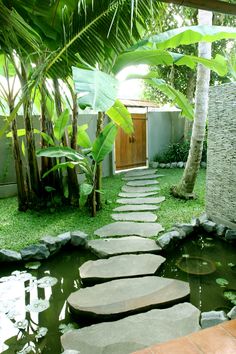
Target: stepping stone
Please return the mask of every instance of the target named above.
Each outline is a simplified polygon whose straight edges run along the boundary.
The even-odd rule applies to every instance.
[[[156,191],[155,192],[160,190],[160,187],[153,185],[155,186],[147,186],[135,187],[124,185],[125,186],[121,186],[123,187],[121,188],[123,192],[134,193],[141,193],[152,192]]]
[[[157,219],[157,215],[153,214],[155,213],[147,212],[131,212],[127,213],[123,213],[113,214],[111,216],[113,220],[120,221],[129,221],[146,222],[155,222]]]
[[[117,201],[116,202],[120,204],[158,204],[164,201],[165,199],[165,197],[161,196],[162,197],[150,198],[123,198],[117,199]]]
[[[117,212],[130,211],[142,211],[153,210],[157,210],[161,207],[155,205],[147,204],[140,205],[138,204],[134,205],[128,204],[127,205],[123,205],[118,207],[112,210]]]
[[[142,180],[147,178],[150,179],[157,179],[159,177],[163,177],[163,175],[153,174],[149,175],[141,176],[133,176],[123,177],[122,180],[127,181],[138,180]]]
[[[85,262],[79,269],[80,277],[83,281],[98,282],[121,278],[133,277],[147,275],[154,275],[163,262],[166,262],[164,257],[152,254],[143,254],[141,255],[121,255],[112,257],[108,259],[98,260]]]
[[[136,278],[132,278],[115,280],[85,288],[82,288],[74,292],[68,297],[67,301],[72,311],[81,316],[90,316],[100,320],[103,318],[109,319],[121,317],[131,313],[132,312],[141,312],[148,309],[156,308],[170,305],[177,302],[180,302],[189,297],[190,291],[189,284],[183,281],[153,276],[145,276],[147,277]]]
[[[104,226],[95,231],[94,234],[101,237],[112,237],[127,236],[131,235],[145,237],[150,237],[157,236],[159,232],[163,231],[164,230],[162,226],[160,224],[156,223],[145,223],[125,222],[116,222]]]
[[[133,181],[127,182],[127,185],[130,186],[139,186],[154,185],[158,184],[160,183],[156,180],[143,180],[139,181]]]
[[[133,198],[138,197],[136,198],[142,197],[146,197],[156,195],[157,193],[155,190],[154,192],[140,193],[136,193],[120,192],[118,195],[118,196],[126,198]]]
[[[116,239],[103,239],[91,240],[87,242],[87,248],[97,255],[99,257],[105,257],[117,255],[121,254],[142,253],[148,252],[157,253],[161,253],[161,247],[157,245],[155,241],[151,239],[147,239],[135,236],[131,236],[127,237],[124,237]]]
[[[82,354],[100,354],[104,353],[121,354],[128,354],[155,344],[165,342],[179,337],[188,335],[192,333],[200,330],[199,321],[200,311],[194,306],[189,303],[182,303],[166,309],[159,310],[155,309],[142,314],[133,315],[117,321],[110,322],[106,322],[66,332],[61,338],[61,342],[64,350],[78,350]]]
[[[144,169],[140,170],[136,170],[130,171],[125,174],[125,178],[126,177],[140,176],[151,175],[157,173],[157,170],[155,169]]]

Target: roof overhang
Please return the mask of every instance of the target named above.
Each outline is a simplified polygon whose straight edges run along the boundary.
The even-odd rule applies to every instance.
[[[213,0],[164,0],[160,0],[163,2],[167,3],[171,3],[183,6],[191,7],[210,11],[223,13],[225,14],[236,15],[236,4],[233,4],[225,1]]]

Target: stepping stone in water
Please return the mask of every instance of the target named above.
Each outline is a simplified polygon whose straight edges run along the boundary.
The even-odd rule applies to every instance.
[[[140,193],[136,193],[120,192],[118,195],[118,196],[126,198],[145,197],[152,196],[157,194],[157,192],[153,191],[155,192]]]
[[[139,186],[154,185],[158,184],[160,183],[156,180],[142,180],[140,181],[131,181],[127,183],[127,186]]]
[[[155,169],[144,169],[140,170],[136,170],[130,171],[125,174],[125,177],[140,176],[151,175],[157,173],[157,170]]]
[[[97,255],[99,257],[105,257],[117,255],[121,254],[142,253],[148,252],[157,253],[161,253],[161,247],[158,246],[155,241],[151,239],[147,239],[135,236],[131,236],[127,237],[124,237],[116,239],[103,239],[91,240],[87,242],[87,248]]]
[[[185,336],[200,330],[199,321],[200,311],[194,306],[189,303],[182,303],[166,309],[158,310],[152,310],[142,314],[133,315],[117,321],[111,322],[106,322],[66,332],[61,338],[61,342],[64,349],[78,350],[82,354],[99,354],[104,353],[121,354],[129,354],[135,351],[140,350],[149,346],[171,340],[180,337]]]
[[[123,205],[118,207],[112,210],[116,212],[131,211],[142,211],[153,210],[157,210],[161,207],[155,205],[147,204],[142,204],[144,205],[138,204],[134,205],[128,204],[127,205]]]
[[[155,213],[147,212],[131,212],[127,213],[123,213],[113,214],[111,216],[113,220],[120,221],[128,221],[145,222],[155,222],[157,219],[157,215],[153,214]]]
[[[127,181],[139,180],[148,179],[146,178],[151,179],[157,179],[158,177],[162,177],[165,175],[151,174],[153,175],[137,176],[123,177],[122,180]]]
[[[67,300],[71,310],[81,316],[90,316],[100,320],[104,318],[109,319],[121,317],[131,313],[132,312],[141,312],[148,309],[157,308],[161,306],[168,306],[171,304],[182,301],[188,297],[190,293],[189,283],[183,281],[153,276],[145,276],[147,277],[136,278],[132,278],[115,280],[93,286],[92,287],[82,288],[72,293]]]
[[[112,237],[127,236],[132,235],[144,237],[150,237],[157,236],[159,232],[163,231],[164,230],[162,226],[160,224],[156,223],[146,223],[124,222],[116,222],[104,226],[101,228],[95,231],[94,234],[101,237]]]
[[[79,269],[80,276],[83,281],[95,282],[99,282],[104,281],[121,278],[134,277],[145,275],[154,275],[163,262],[166,262],[164,257],[152,254],[143,254],[141,255],[125,255],[115,256],[108,259],[102,260],[89,261],[84,263]]]
[[[125,186],[121,186],[123,187],[121,188],[123,192],[134,193],[142,193],[151,192],[155,192],[160,190],[160,187],[153,185],[155,186],[147,186],[135,187],[124,185]]]
[[[117,201],[116,202],[120,204],[158,204],[164,201],[165,199],[165,197],[161,196],[162,197],[150,198],[123,198],[117,199]]]

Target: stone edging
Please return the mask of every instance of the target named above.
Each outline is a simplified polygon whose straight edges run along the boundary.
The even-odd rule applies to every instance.
[[[186,162],[179,162],[165,163],[161,163],[153,161],[152,162],[151,160],[150,165],[152,168],[156,168],[158,167],[163,169],[164,168],[185,168],[186,164]],[[201,162],[200,166],[203,168],[205,168],[207,167],[207,163],[205,162]]]
[[[167,232],[158,237],[157,243],[162,249],[166,250],[170,249],[174,247],[188,236],[197,232],[195,231],[203,231],[216,236],[221,239],[227,242],[236,242],[236,230],[232,230],[221,224],[217,224],[210,220],[208,220],[205,213],[200,216],[200,217],[192,219],[191,223],[181,224],[174,224],[173,228]]]

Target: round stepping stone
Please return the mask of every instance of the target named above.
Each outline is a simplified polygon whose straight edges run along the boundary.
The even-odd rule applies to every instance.
[[[121,254],[134,253],[146,253],[144,252],[161,253],[161,247],[157,245],[155,241],[151,239],[147,239],[135,236],[130,236],[128,237],[124,237],[116,239],[101,239],[91,240],[87,242],[87,248],[97,255],[99,257],[105,257],[117,255]]]
[[[134,193],[141,193],[152,192],[156,191],[155,192],[160,190],[160,187],[154,185],[154,186],[135,187],[124,185],[125,186],[121,186],[123,187],[121,188],[123,192]]]
[[[150,198],[123,198],[117,199],[117,201],[116,202],[120,204],[158,204],[164,201],[165,199],[165,197],[161,196],[162,197]]]
[[[150,237],[157,236],[159,232],[163,231],[164,230],[162,226],[160,224],[156,223],[146,223],[124,222],[116,222],[104,226],[101,228],[95,231],[94,234],[101,237],[112,237],[127,236],[132,235],[144,237]]]
[[[98,260],[85,262],[79,269],[80,276],[83,281],[98,282],[121,278],[133,277],[145,275],[154,275],[158,269],[165,260],[164,257],[152,254],[144,254],[140,255],[125,255],[115,256],[108,259]]]
[[[131,181],[126,184],[129,186],[140,186],[153,185],[158,184],[160,183],[156,180],[142,180],[140,181]]]
[[[148,277],[121,279],[115,280],[85,288],[82,288],[71,294],[68,298],[68,303],[72,311],[82,316],[88,316],[95,317],[99,319],[105,318],[110,319],[114,317],[124,316],[133,312],[141,312],[148,309],[166,306],[184,300],[189,296],[190,292],[189,284],[183,281],[153,276],[146,276]]]
[[[189,303],[182,303],[166,309],[159,310],[155,309],[148,312],[127,317],[118,321],[106,322],[66,332],[61,338],[61,342],[64,349],[78,350],[82,354],[100,354],[104,353],[121,354],[129,354],[133,352],[150,346],[156,344],[168,341],[179,337],[186,336],[196,331],[200,330],[199,321],[200,311],[194,306]]]
[[[146,197],[155,195],[158,193],[155,191],[153,192],[141,193],[137,193],[137,192],[135,193],[121,192],[117,195],[120,197],[129,198],[142,197]]]
[[[149,174],[151,175],[139,176],[133,176],[123,177],[122,180],[127,181],[139,180],[148,179],[146,178],[151,179],[158,179],[156,178],[161,177],[164,175],[153,174]]]
[[[125,174],[126,177],[137,176],[143,176],[153,174],[154,174],[158,171],[155,169],[143,169],[141,170],[136,170],[130,171]]]
[[[147,204],[140,205],[140,204],[133,205],[130,204],[124,205],[118,207],[112,210],[117,212],[130,211],[140,211],[153,210],[157,210],[161,207],[155,205]]]
[[[127,213],[123,213],[113,214],[111,216],[113,220],[120,221],[128,221],[145,222],[155,222],[157,219],[157,215],[153,214],[155,213],[147,212],[131,212]]]

